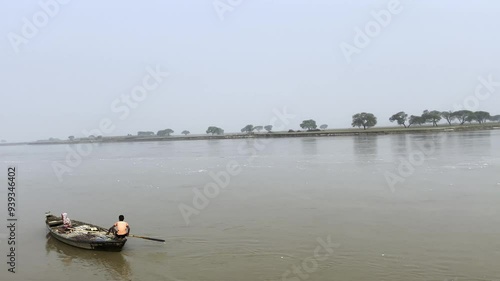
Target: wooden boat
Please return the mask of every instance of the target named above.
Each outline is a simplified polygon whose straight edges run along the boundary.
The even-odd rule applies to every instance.
[[[70,229],[64,226],[61,217],[55,216],[47,212],[46,217],[46,225],[50,235],[51,235],[56,239],[62,242],[75,247],[92,250],[113,251],[121,251],[127,240],[126,238],[116,238],[106,235],[107,231],[105,228],[88,223],[72,220]]]

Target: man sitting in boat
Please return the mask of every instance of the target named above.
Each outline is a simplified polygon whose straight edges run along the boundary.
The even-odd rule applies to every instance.
[[[130,229],[129,225],[128,223],[124,221],[124,216],[122,215],[119,216],[119,221],[117,222],[108,230],[107,235],[111,232],[115,235],[115,238],[124,238],[129,235]]]
[[[71,228],[72,224],[71,226],[71,220],[68,218],[67,213],[62,213],[61,216],[63,223],[64,228],[67,228],[65,229]]]

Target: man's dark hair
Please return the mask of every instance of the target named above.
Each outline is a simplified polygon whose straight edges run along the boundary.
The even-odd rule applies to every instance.
[[[119,221],[123,221],[124,220],[124,216],[123,215],[119,215]]]

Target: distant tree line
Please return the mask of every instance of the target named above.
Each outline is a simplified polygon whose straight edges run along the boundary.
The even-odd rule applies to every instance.
[[[482,124],[488,121],[496,122],[500,122],[500,115],[496,115],[492,116],[489,112],[483,111],[471,111],[467,110],[451,111],[443,111],[441,112],[436,110],[430,111],[425,109],[421,115],[413,115],[409,116],[403,111],[397,113],[391,116],[389,119],[390,122],[397,122],[398,125],[402,125],[406,128],[410,127],[414,125],[420,125],[431,124],[437,128],[439,122],[444,119],[451,126],[455,120],[461,125],[465,124],[466,122],[470,123],[475,122]]]
[[[269,133],[273,132],[272,131],[273,126],[272,125],[260,126],[253,126],[252,124],[248,124],[250,125],[247,125],[240,130],[243,133],[251,134],[255,131],[259,132],[263,130],[265,130]]]
[[[467,110],[451,111],[424,110],[421,115],[408,115],[403,111],[393,114],[389,119],[390,122],[396,122],[397,124],[406,128],[417,125],[421,126],[431,123],[433,127],[437,127],[439,122],[444,120],[451,126],[455,121],[461,125],[474,122],[482,124],[488,121],[495,122],[500,122],[500,115],[492,115],[488,112],[484,111],[471,111]],[[373,113],[362,112],[352,115],[352,127],[356,127],[366,129],[376,126],[377,122],[377,118]],[[268,133],[272,133],[273,125],[267,125],[265,126],[249,124],[241,129],[241,133],[252,134],[256,131],[260,133],[263,129]],[[168,128],[163,130],[159,130],[156,134],[151,131],[138,131],[137,136],[169,136],[175,132]],[[310,131],[319,131],[316,121],[312,119],[302,121],[300,128]],[[215,126],[209,126],[205,133],[213,135],[224,135],[224,130]],[[328,128],[328,124],[322,124],[319,128],[324,131]],[[189,135],[191,131],[185,130],[180,134]],[[76,138],[71,135],[68,139],[72,141]],[[89,136],[90,140],[96,136]],[[294,132],[292,129],[288,132]],[[103,138],[98,136],[97,139]]]
[[[403,111],[396,113],[389,118],[389,122],[397,122],[397,124],[408,128],[415,125],[421,126],[427,124],[432,124],[433,127],[437,127],[440,121],[444,120],[451,126],[455,120],[461,125],[474,122],[482,124],[488,121],[495,122],[500,122],[500,115],[492,115],[488,112],[484,111],[471,111],[467,110],[451,111],[424,110],[421,115],[413,115],[409,116]],[[377,124],[377,117],[371,113],[361,112],[352,116],[352,121],[351,126],[366,129],[373,127]],[[310,120],[304,120],[300,125],[300,127],[309,131],[313,131],[317,130],[316,120],[308,119]],[[323,130],[328,129],[328,124],[323,124],[319,128]],[[293,130],[288,131],[293,133]]]

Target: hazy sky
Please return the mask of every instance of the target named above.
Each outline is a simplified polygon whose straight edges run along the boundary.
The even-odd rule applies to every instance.
[[[331,127],[350,127],[352,114],[363,111],[372,112],[379,118],[379,125],[388,125],[389,116],[401,110],[411,114],[420,114],[423,109],[453,110],[454,106],[473,99],[480,77],[500,82],[500,40],[498,36],[500,1],[490,0],[424,0],[379,1],[357,0],[237,0],[87,1],[24,0],[2,1],[0,33],[0,83],[1,87],[0,138],[12,141],[27,141],[52,137],[66,139],[68,135],[82,136],[82,131],[99,128],[99,121],[108,118],[116,128],[110,135],[135,134],[140,130],[157,130],[171,128],[178,133],[186,129],[194,133],[203,133],[210,124],[221,127],[227,132],[238,131],[247,124],[266,125],[273,116],[273,109],[286,108],[297,117],[288,127],[296,130],[302,120],[312,118]],[[476,109],[500,114],[500,85],[491,88],[483,87]],[[151,89],[128,115],[115,109],[123,105],[119,99],[142,87],[144,79]],[[156,88],[148,75],[148,67],[170,73]],[[363,29],[372,28],[367,40],[355,43],[356,28]],[[342,41],[356,49],[348,61],[341,48]],[[374,24],[374,15],[379,14],[380,23]],[[39,3],[53,3],[42,8]],[[215,11],[214,1],[221,10]]]

